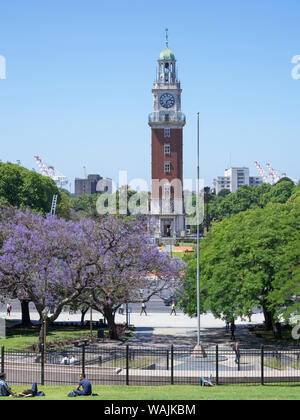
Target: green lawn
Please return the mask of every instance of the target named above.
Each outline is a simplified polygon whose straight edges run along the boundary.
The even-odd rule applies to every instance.
[[[9,328],[6,329],[6,339],[0,340],[0,347],[4,345],[7,350],[26,350],[32,345],[37,344],[40,331],[40,326],[33,325],[35,326],[23,328],[18,326]],[[80,339],[84,337],[89,338],[89,329],[84,329],[82,330],[78,327],[57,327],[49,327],[47,331],[47,343],[49,344],[55,342],[64,342],[68,340],[75,339]],[[95,330],[94,334],[95,338],[97,333]]]
[[[300,385],[296,385],[268,385],[263,387],[259,386],[248,386],[244,385],[238,386],[222,386],[211,388],[205,388],[198,386],[159,386],[155,387],[119,386],[93,386],[93,392],[99,394],[99,397],[86,397],[68,398],[67,395],[74,387],[70,386],[56,387],[38,387],[45,392],[46,397],[36,397],[35,400],[97,400],[172,400],[267,400],[300,400]],[[12,387],[18,393],[27,387]],[[13,398],[3,398],[3,400],[16,400]]]
[[[292,336],[292,327],[287,326],[283,328],[282,329],[281,333],[282,335],[281,339],[279,339],[275,338],[273,332],[269,331],[262,327],[258,327],[253,330],[249,330],[250,334],[258,340],[265,341],[263,342],[267,342],[270,344],[282,343],[285,344],[290,344],[294,346],[300,345],[300,340],[294,340]],[[256,334],[260,335],[258,336],[258,338]]]

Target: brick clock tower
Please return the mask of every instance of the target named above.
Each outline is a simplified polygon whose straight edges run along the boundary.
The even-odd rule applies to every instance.
[[[158,60],[158,65],[156,79],[153,86],[153,111],[149,116],[149,124],[152,134],[152,176],[151,215],[152,227],[155,237],[164,238],[173,238],[181,236],[185,229],[185,224],[183,194],[183,128],[186,122],[185,116],[181,111],[181,85],[178,79],[175,56],[168,47],[168,34],[167,32],[166,43],[166,48],[162,51]]]

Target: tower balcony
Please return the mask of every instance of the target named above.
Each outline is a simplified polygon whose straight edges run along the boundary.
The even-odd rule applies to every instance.
[[[186,115],[181,112],[176,112],[172,111],[168,112],[164,112],[154,112],[150,114],[149,115],[148,122],[151,127],[160,126],[160,125],[173,126],[177,126],[181,127],[185,126],[186,122]]]

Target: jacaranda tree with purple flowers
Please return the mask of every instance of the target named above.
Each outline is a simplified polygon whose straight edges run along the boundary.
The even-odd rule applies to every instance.
[[[148,301],[155,294],[159,294],[166,289],[177,289],[180,285],[182,275],[185,269],[185,264],[178,258],[171,259],[167,253],[161,252],[157,246],[151,243],[149,234],[147,230],[147,223],[110,216],[106,216],[98,222],[86,223],[87,234],[90,239],[89,252],[92,254],[88,257],[95,260],[95,286],[89,295],[84,294],[79,297],[87,303],[92,303],[94,309],[102,313],[108,322],[110,339],[118,339],[115,321],[115,315],[118,308],[125,302],[135,303]]]
[[[89,288],[93,279],[93,262],[89,262],[86,250],[88,246],[88,239],[80,224],[49,216],[45,217],[39,214],[35,214],[28,210],[23,211],[15,211],[13,216],[0,221],[0,229],[2,246],[0,250],[0,294],[17,298],[23,301],[33,302],[41,317],[44,310],[50,307],[55,308],[54,313],[48,316],[47,322],[54,322],[60,314],[64,306],[77,299],[79,295]]]
[[[14,210],[6,217],[0,217],[0,238],[2,246],[0,250],[0,294],[17,298],[21,300],[34,303],[40,315],[49,307],[54,308],[53,314],[48,314],[47,322],[52,322],[57,319],[65,305],[72,303],[85,303],[102,313],[108,322],[110,339],[118,338],[115,323],[115,312],[125,302],[137,302],[148,301],[154,294],[158,294],[165,289],[176,289],[179,285],[185,266],[180,259],[171,259],[167,253],[161,252],[157,246],[152,244],[145,223],[111,216],[105,216],[95,220],[84,218],[77,222],[69,221],[50,216],[43,217],[28,210]]]

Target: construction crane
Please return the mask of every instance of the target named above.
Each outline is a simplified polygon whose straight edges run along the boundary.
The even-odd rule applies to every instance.
[[[279,182],[278,181],[282,178],[281,177],[277,172],[276,170],[272,168],[271,164],[267,163],[266,162],[266,167],[269,169],[270,175],[272,178],[273,179],[273,183]]]
[[[282,175],[278,175],[280,174],[272,167],[270,163],[266,163],[266,166],[269,171],[269,174],[267,174],[259,163],[260,162],[255,161],[254,163],[256,167],[260,173],[263,178],[264,182],[268,183],[272,185],[279,181],[282,177],[286,177],[287,175],[286,173],[282,173]]]
[[[262,167],[259,163],[260,162],[255,161],[254,163],[256,167],[260,173],[265,183],[270,183],[268,175],[266,173]]]
[[[59,187],[62,187],[68,184],[68,178],[55,169],[54,166],[47,166],[42,160],[39,156],[34,156],[34,158],[43,176],[47,176],[51,178]]]

